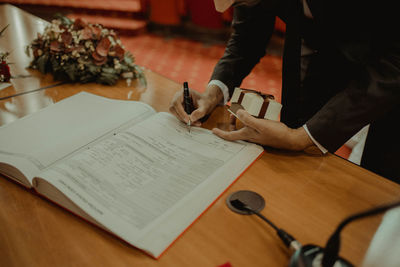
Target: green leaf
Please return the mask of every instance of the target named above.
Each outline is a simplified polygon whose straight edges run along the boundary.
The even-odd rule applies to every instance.
[[[47,73],[47,68],[46,68],[48,61],[48,54],[43,54],[42,56],[38,57],[37,61],[37,65],[38,69],[41,73]]]
[[[93,65],[88,65],[86,66],[88,70],[92,75],[96,75],[100,73],[101,71],[101,67],[99,66],[94,65],[92,64]]]
[[[115,69],[110,67],[103,67],[102,70],[103,73],[107,73],[114,74],[116,73]]]
[[[137,77],[144,86],[145,87],[147,87],[147,81],[146,79],[143,71],[142,68],[135,64],[135,70],[137,74]]]
[[[78,68],[77,67],[75,64],[71,64],[71,62],[68,62],[65,66],[65,72],[70,80],[75,82],[77,79],[79,75],[79,73],[77,71]]]
[[[30,54],[30,45],[27,45],[25,48],[25,53],[28,57],[32,56]]]
[[[114,85],[117,81],[119,79],[119,75],[116,74],[111,72],[102,72],[98,80],[98,82],[109,85]]]
[[[134,63],[134,59],[131,53],[127,52],[126,52],[124,56],[124,60],[128,65],[132,65]]]
[[[50,59],[51,67],[51,71],[58,72],[56,71],[61,71],[61,67],[58,60],[54,57],[51,57]]]
[[[79,79],[80,82],[82,83],[86,83],[93,82],[94,80],[93,76],[90,74],[86,72],[84,74],[83,73]]]
[[[73,22],[73,21],[67,17],[61,14],[62,13],[57,13],[53,16],[57,19],[61,21],[62,25],[68,26],[74,23]]]

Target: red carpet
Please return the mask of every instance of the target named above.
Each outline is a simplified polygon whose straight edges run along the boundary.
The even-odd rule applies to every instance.
[[[203,43],[181,38],[174,38],[168,39],[155,35],[146,34],[132,37],[121,36],[123,45],[134,55],[137,64],[143,66],[163,75],[164,76],[179,83],[188,82],[191,88],[201,92],[205,89],[215,65],[224,52],[224,45],[205,45]],[[279,102],[281,98],[280,87],[281,89],[281,58],[276,56],[266,56],[256,67],[251,74],[246,79],[240,87],[259,90],[274,95]]]

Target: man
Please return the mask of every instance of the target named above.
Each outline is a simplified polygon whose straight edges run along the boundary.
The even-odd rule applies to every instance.
[[[242,110],[237,113],[238,119],[245,125],[241,129],[229,131],[213,129],[214,134],[228,140],[245,140],[276,148],[297,151],[318,147],[321,152],[334,152],[363,127],[370,124],[369,130],[361,162],[361,166],[400,183],[400,167],[398,154],[400,150],[400,131],[396,125],[400,116],[400,41],[394,33],[384,31],[399,24],[391,20],[399,16],[391,13],[395,8],[388,3],[376,6],[368,1],[351,1],[351,6],[348,1],[298,0],[214,0],[217,10],[222,11],[234,4],[233,31],[224,55],[217,64],[212,75],[206,91],[202,94],[192,91],[192,97],[197,109],[189,116],[184,111],[182,104],[182,96],[179,92],[171,102],[170,111],[183,121],[201,125],[199,119],[210,113],[217,105],[228,101],[235,87],[239,87],[242,81],[265,54],[266,47],[273,32],[275,16],[279,16],[287,24],[283,61],[282,104],[281,122],[257,119]]]

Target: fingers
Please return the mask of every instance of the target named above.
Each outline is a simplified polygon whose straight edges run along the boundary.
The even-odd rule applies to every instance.
[[[236,117],[232,114],[230,114],[229,129],[231,131],[237,130],[236,129]]]
[[[238,110],[236,114],[238,119],[246,126],[258,130],[260,129],[260,119],[258,119],[249,114],[248,112],[242,109],[240,110]]]
[[[191,121],[195,123],[193,124],[196,126],[201,126],[201,122],[199,120],[205,116],[206,114],[206,112],[204,106],[200,106],[195,110],[194,110],[190,116]]]
[[[190,93],[193,103],[196,108],[193,112],[189,115],[185,112],[183,104],[183,94],[179,92],[176,93],[171,103],[169,108],[170,112],[183,122],[188,123],[189,119],[192,123],[192,125],[197,126],[201,126],[201,121],[199,120],[203,118],[213,109],[212,102],[208,96],[199,93],[191,89]]]
[[[216,135],[226,140],[231,141],[240,140],[253,141],[255,132],[254,131],[254,130],[247,127],[245,127],[238,130],[232,131],[226,131],[216,128],[212,129],[212,132]]]
[[[184,108],[182,104],[183,102],[183,96],[181,92],[177,92],[174,97],[170,104],[169,111],[179,119],[184,122],[187,123],[189,119],[189,115],[184,111]]]
[[[235,116],[232,114],[230,114],[230,118],[229,123],[231,124],[235,124],[236,122],[236,116]]]
[[[177,92],[174,97],[170,104],[169,111],[179,119],[187,124],[190,118],[190,120],[193,126],[201,126],[201,122],[198,120],[200,119],[206,115],[207,107],[199,101],[196,100],[199,96],[199,95],[191,92],[194,103],[196,107],[199,103],[200,104],[198,108],[191,113],[191,115],[189,115],[185,112],[183,104],[183,97],[182,93],[178,92]]]

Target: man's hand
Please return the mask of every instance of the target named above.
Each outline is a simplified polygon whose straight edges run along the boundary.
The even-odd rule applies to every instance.
[[[208,114],[212,112],[217,105],[222,101],[223,95],[220,89],[214,85],[210,85],[203,94],[201,94],[194,90],[190,90],[190,95],[192,98],[195,109],[190,116],[184,111],[183,100],[183,96],[182,92],[177,92],[171,101],[169,109],[171,113],[175,115],[177,118],[186,123],[190,120],[194,126],[201,126],[201,122],[199,120]]]
[[[280,149],[295,151],[301,151],[309,147],[314,145],[314,144],[306,132],[303,127],[296,129],[289,128],[283,123],[276,121],[262,119],[258,119],[252,116],[246,110],[238,110],[237,115],[238,119],[243,123],[244,127],[240,129],[236,129],[236,119],[232,114],[231,117],[230,131],[226,131],[216,128],[213,129],[213,133],[222,138],[228,140],[243,140]]]

